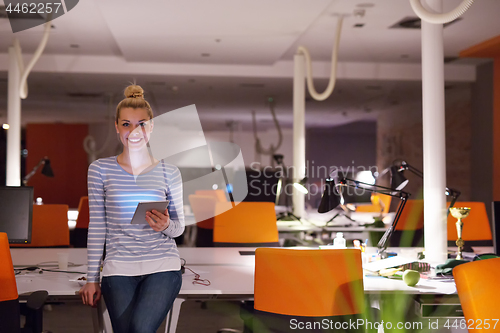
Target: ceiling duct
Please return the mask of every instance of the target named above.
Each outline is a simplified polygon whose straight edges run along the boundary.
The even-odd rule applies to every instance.
[[[421,19],[418,17],[405,17],[393,25],[388,28],[405,29],[421,29]],[[456,22],[461,20],[461,18],[458,18],[450,22],[443,24],[444,28]]]

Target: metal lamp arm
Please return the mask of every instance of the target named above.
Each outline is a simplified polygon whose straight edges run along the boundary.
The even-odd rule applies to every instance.
[[[360,187],[373,193],[379,193],[399,198],[401,201],[396,212],[392,225],[389,228],[384,234],[377,245],[379,249],[379,253],[384,252],[387,247],[388,241],[392,235],[405,206],[406,202],[410,195],[409,193],[403,191],[390,188],[378,185],[374,185],[365,183],[347,178],[342,178],[336,186],[349,186],[359,188],[361,184],[364,186]],[[355,185],[347,183],[349,182],[355,183]]]
[[[370,184],[355,180],[347,178],[342,178],[336,186],[347,186],[364,189],[369,191],[373,193],[378,193],[388,195],[392,197],[396,197],[402,199],[404,196],[405,198],[409,197],[409,193],[391,188],[379,185],[374,184]],[[351,181],[351,184],[347,183]]]
[[[456,202],[458,198],[461,194],[461,192],[455,189],[449,188],[447,186],[446,190],[448,195],[450,195],[452,198],[449,205],[448,209],[448,213],[449,215],[450,208],[453,207]]]
[[[407,197],[406,196],[401,198],[401,201],[399,205],[394,219],[392,224],[389,228],[384,234],[379,241],[377,245],[378,250],[379,248],[379,253],[384,251],[386,250],[388,241],[392,235],[398,222],[406,203],[407,199]]]
[[[46,160],[46,158],[42,158],[39,162],[32,170],[32,171],[23,178],[23,185],[27,185],[28,180],[34,175],[40,166],[45,164]]]
[[[403,168],[406,170],[408,170],[421,178],[423,178],[423,172],[410,165],[405,162],[403,162],[401,166]]]

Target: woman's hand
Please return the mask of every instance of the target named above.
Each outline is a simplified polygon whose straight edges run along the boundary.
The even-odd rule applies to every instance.
[[[158,232],[162,231],[168,228],[170,221],[169,217],[168,208],[167,208],[164,213],[162,213],[158,211],[153,209],[152,212],[146,212],[146,221],[148,222],[152,229]]]
[[[100,300],[101,294],[101,289],[99,283],[87,283],[80,289],[79,294],[81,297],[84,305],[96,306],[98,301]]]

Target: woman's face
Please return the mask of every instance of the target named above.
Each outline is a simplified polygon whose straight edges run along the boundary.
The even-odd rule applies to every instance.
[[[119,118],[117,123],[115,123],[116,130],[124,147],[129,150],[139,150],[145,148],[153,128],[153,122],[150,118],[146,109],[140,108],[135,109],[133,108],[122,108],[120,112]]]

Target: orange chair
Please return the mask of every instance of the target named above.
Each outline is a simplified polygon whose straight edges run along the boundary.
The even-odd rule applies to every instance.
[[[500,258],[495,258],[491,259],[485,259],[459,265],[452,270],[463,312],[466,320],[467,327],[471,324],[469,332],[477,332],[479,328],[483,331],[490,325],[489,331],[498,331],[500,328],[498,321],[500,317],[500,308],[498,304],[496,296],[500,295]],[[496,325],[495,330],[492,325]]]
[[[412,246],[423,246],[423,237],[424,217],[423,213],[424,205],[423,200],[407,200],[405,207],[396,226],[395,230],[391,237],[389,246],[405,247]]]
[[[196,247],[213,247],[213,233],[215,209],[215,202],[227,202],[226,193],[222,190],[196,190],[194,195],[189,196],[190,205],[197,223],[197,230],[195,243]]]
[[[89,204],[88,195],[80,198],[78,209],[78,216],[76,220],[76,225],[74,229],[70,231],[70,243],[73,247],[80,248],[86,248],[87,246],[88,231],[89,221]]]
[[[89,225],[89,201],[88,196],[85,196],[80,198],[80,200],[78,210],[78,216],[76,220],[76,227],[74,228],[88,229]]]
[[[207,196],[211,196],[215,198],[218,202],[228,202],[226,195],[226,194],[223,190],[217,189],[219,190],[196,190],[195,193],[197,195]]]
[[[32,232],[32,237],[31,244],[12,244],[11,247],[54,247],[56,246],[65,247],[69,246],[68,208],[68,205],[50,204],[46,204],[42,205],[33,205]]]
[[[467,246],[493,246],[491,228],[487,214],[485,204],[482,202],[456,202],[453,207],[470,207],[471,209],[469,216],[461,221],[463,222],[462,238]],[[458,220],[449,214],[447,222],[448,246],[455,246],[455,242],[457,238],[456,221]]]
[[[42,331],[43,323],[43,305],[48,295],[47,291],[38,291],[31,294],[22,309],[20,307],[14,269],[9,246],[8,238],[6,233],[0,233],[0,317],[0,332],[5,332],[14,333],[23,332],[38,333]],[[20,316],[23,309],[26,314],[26,324],[22,330],[20,326]]]
[[[322,320],[326,318],[333,321],[345,321],[349,318],[353,319],[365,315],[365,309],[361,252],[355,249],[315,249],[311,250],[278,248],[258,248],[255,253],[254,308],[253,332],[289,332],[294,319],[295,326],[299,327],[301,321],[309,322]]]
[[[251,247],[260,246],[279,246],[279,240],[274,203],[268,202],[243,202],[239,203],[223,202],[218,202],[216,205],[214,223],[214,231],[213,238],[215,246],[247,246]]]
[[[386,214],[389,212],[390,206],[392,199],[392,197],[388,195],[372,193],[371,198],[372,205],[360,205],[356,206],[356,212],[360,212],[377,213]]]

